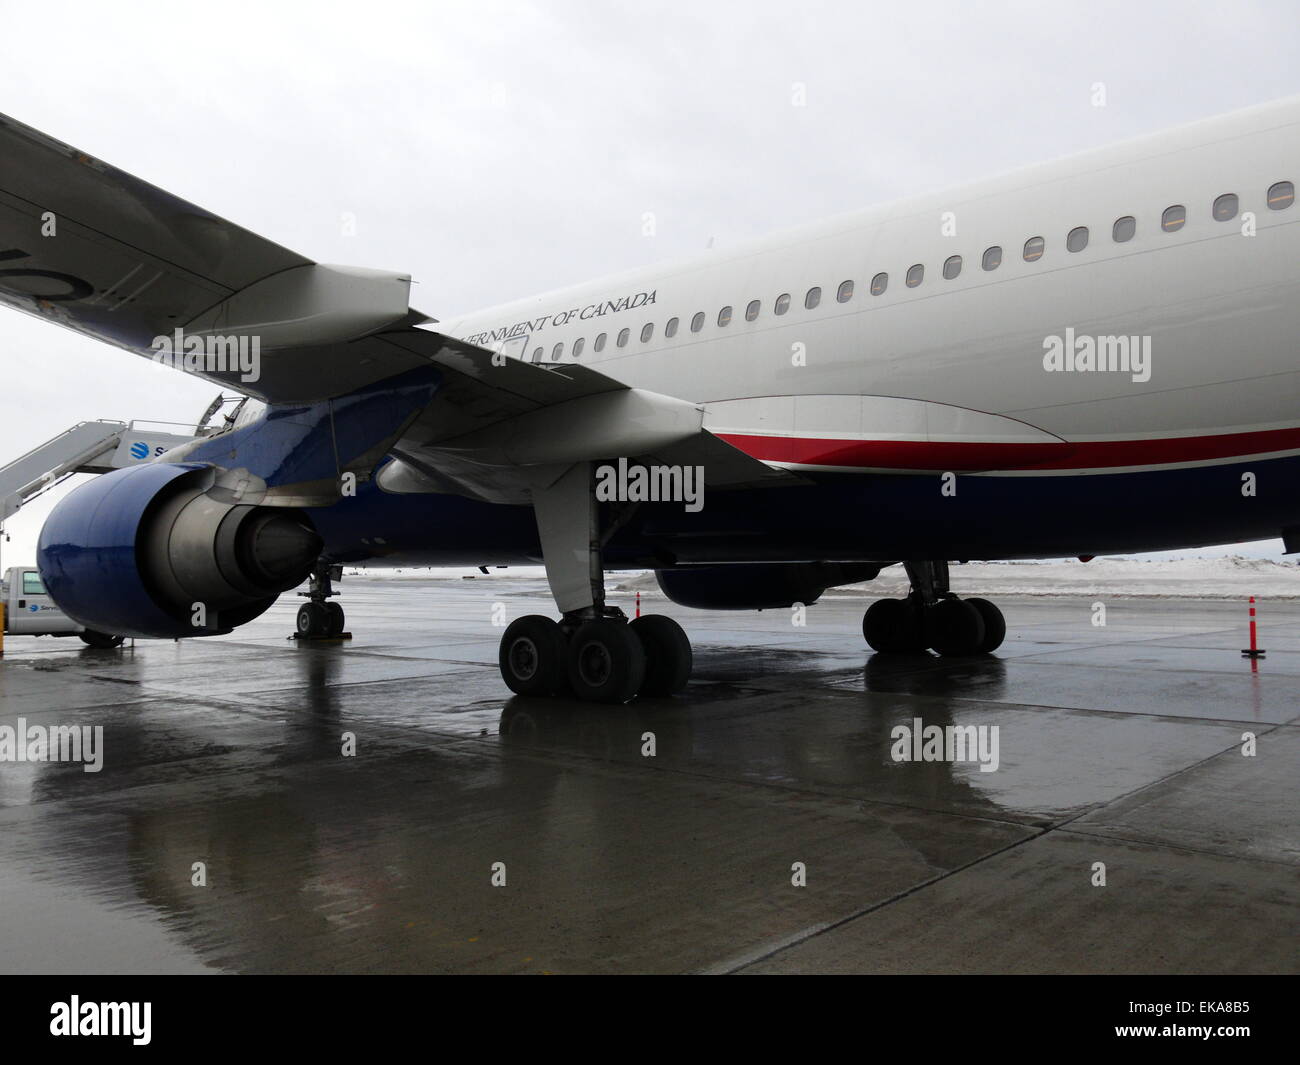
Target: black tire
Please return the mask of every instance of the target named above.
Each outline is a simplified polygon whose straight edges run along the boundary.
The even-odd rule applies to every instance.
[[[563,689],[565,683],[566,643],[558,624],[550,618],[540,615],[528,615],[513,621],[503,635],[499,649],[499,667],[504,683],[518,696],[547,696]]]
[[[676,695],[687,686],[693,667],[693,655],[690,641],[681,626],[672,618],[662,615],[647,615],[631,621],[629,627],[641,643],[646,659],[644,679],[639,691],[639,695],[655,697]]]
[[[864,614],[862,628],[867,643],[877,652],[896,653],[914,653],[925,649],[920,615],[917,607],[908,599],[885,599],[873,602]]]
[[[981,598],[970,598],[963,600],[977,609],[981,616],[985,626],[985,636],[977,648],[977,653],[990,653],[1000,647],[1006,636],[1006,622],[1001,610],[991,601]]]
[[[98,649],[110,649],[121,645],[124,640],[124,636],[106,634],[91,630],[84,630],[79,634],[82,641],[90,647]]]
[[[318,637],[326,635],[328,628],[328,616],[324,604],[318,602],[310,601],[300,606],[296,619],[296,631],[300,637]]]
[[[574,694],[583,701],[619,704],[632,700],[641,688],[645,678],[646,654],[639,639],[626,622],[608,619],[587,622],[580,626],[570,639],[567,651],[568,677]]]
[[[340,604],[333,602],[326,602],[324,605],[327,617],[326,635],[333,637],[341,636],[345,629],[346,619],[344,610]]]
[[[943,599],[927,610],[925,618],[926,641],[931,648],[941,655],[947,656],[968,655],[974,654],[985,638],[985,628],[983,618],[979,610],[967,601],[955,599]]]

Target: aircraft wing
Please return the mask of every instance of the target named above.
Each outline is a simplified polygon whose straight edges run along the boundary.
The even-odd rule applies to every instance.
[[[16,121],[0,114],[0,303],[152,359],[164,338],[258,338],[260,358],[255,369],[220,347],[185,355],[174,343],[177,368],[272,404],[306,403],[337,397],[432,362],[444,377],[429,411],[407,430],[396,451],[421,465],[426,476],[442,468],[465,471],[444,486],[455,491],[500,477],[493,470],[538,467],[613,456],[650,456],[667,451],[676,462],[699,461],[713,467],[715,484],[792,479],[704,431],[701,410],[688,402],[635,390],[593,369],[571,363],[545,367],[509,358],[421,327],[432,320],[409,307],[409,275],[319,264]]]
[[[254,380],[238,364],[234,372],[212,368],[212,358],[186,371],[268,402],[311,400],[347,392],[420,365],[421,359],[373,338],[376,332],[428,320],[408,307],[409,275],[320,265],[6,116],[0,115],[0,303],[122,348],[153,358],[158,337],[172,337],[178,328],[191,335],[252,334],[261,338],[263,372]]]
[[[443,383],[424,415],[409,428],[393,451],[398,459],[380,472],[380,486],[399,492],[450,491],[498,502],[524,502],[540,478],[571,463],[620,457],[664,465],[700,465],[708,488],[803,482],[801,477],[757,460],[704,428],[705,408],[689,401],[633,388],[599,371],[573,362],[534,364],[471,345],[423,327],[385,335],[381,339],[412,351],[420,351],[443,372]]]

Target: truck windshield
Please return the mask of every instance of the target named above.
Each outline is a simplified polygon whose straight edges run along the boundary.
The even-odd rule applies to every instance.
[[[22,581],[22,592],[24,596],[37,595],[45,595],[46,593],[43,583],[38,572],[34,571],[24,571]]]

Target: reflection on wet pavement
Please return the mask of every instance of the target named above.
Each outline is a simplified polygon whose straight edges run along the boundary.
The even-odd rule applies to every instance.
[[[787,612],[705,613],[652,604],[682,620],[696,645],[696,675],[685,696],[615,708],[510,697],[497,675],[492,603],[506,602],[510,615],[548,611],[539,583],[496,576],[480,581],[345,581],[351,643],[293,644],[291,596],[244,631],[211,641],[144,643],[107,653],[47,639],[9,638],[0,668],[0,725],[102,725],[106,765],[98,774],[67,764],[0,762],[0,967],[7,971],[471,972],[658,971],[1294,971],[1300,919],[1300,800],[1293,781],[1300,758],[1300,603],[1266,606],[1268,657],[1254,672],[1239,657],[1242,620],[1234,603],[1114,603],[1107,628],[1093,628],[1085,600],[1007,601],[1010,638],[996,657],[872,656],[860,641],[861,599],[826,599],[796,628]],[[914,725],[998,729],[997,771],[969,762],[895,760],[896,730]],[[1093,863],[1107,863],[1107,887],[1091,885]],[[1257,755],[1241,756],[1245,732],[1256,735]]]

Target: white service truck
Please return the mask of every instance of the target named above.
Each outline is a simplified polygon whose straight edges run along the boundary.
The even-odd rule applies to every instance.
[[[4,634],[14,636],[26,635],[79,636],[87,645],[97,648],[113,648],[123,643],[123,636],[106,634],[89,630],[66,615],[55,603],[46,590],[38,570],[33,566],[14,566],[4,571],[0,587],[0,599],[4,604]]]

